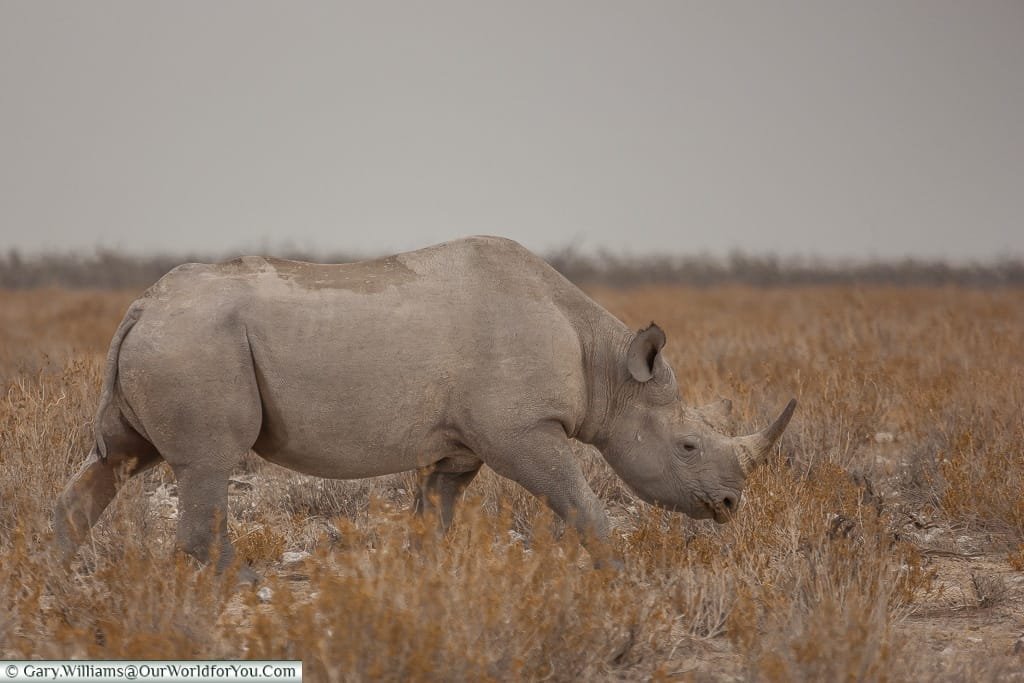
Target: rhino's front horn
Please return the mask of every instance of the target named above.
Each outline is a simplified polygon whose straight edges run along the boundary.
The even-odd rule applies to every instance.
[[[789,423],[797,404],[796,399],[791,399],[779,417],[768,428],[753,434],[736,438],[737,453],[741,467],[745,475],[749,474],[754,468],[766,459],[775,443],[779,439]]]

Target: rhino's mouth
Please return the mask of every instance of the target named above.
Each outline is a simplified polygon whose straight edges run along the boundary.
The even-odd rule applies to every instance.
[[[650,495],[643,490],[626,482],[628,487],[642,500],[647,503],[663,509],[684,513],[695,519],[712,519],[720,525],[730,521],[733,517],[733,512],[727,509],[721,504],[714,504],[706,494],[698,493],[687,502],[667,502],[663,499]],[[695,498],[697,505],[693,505]]]
[[[723,524],[732,521],[733,513],[720,504],[714,504],[707,501],[702,501],[708,510],[710,514],[709,516],[718,524]]]

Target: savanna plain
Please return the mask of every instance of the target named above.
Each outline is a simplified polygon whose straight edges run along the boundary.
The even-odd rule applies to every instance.
[[[1013,288],[847,286],[753,287],[728,285],[701,287],[588,288],[588,292],[634,329],[656,320],[668,334],[666,352],[687,403],[698,406],[722,396],[734,399],[735,433],[761,429],[793,395],[799,410],[768,464],[751,476],[736,520],[723,526],[660,511],[637,500],[588,446],[577,449],[581,465],[609,510],[624,571],[595,569],[574,538],[530,495],[485,470],[468,489],[449,536],[441,538],[410,514],[416,479],[412,474],[360,481],[324,481],[295,474],[248,455],[232,479],[230,532],[241,558],[264,576],[259,587],[244,587],[173,552],[177,499],[174,478],[164,464],[127,483],[67,572],[52,554],[50,513],[56,496],[91,448],[91,429],[108,341],[129,303],[142,290],[0,289],[0,656],[7,658],[179,659],[218,658],[301,659],[309,681],[390,680],[1024,680],[1024,290]]]

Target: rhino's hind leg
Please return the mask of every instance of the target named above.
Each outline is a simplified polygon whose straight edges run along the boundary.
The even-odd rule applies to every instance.
[[[152,332],[142,319],[122,348],[121,362],[123,366],[147,368],[146,373],[123,373],[119,381],[121,389],[156,448],[173,470],[178,483],[178,516],[176,546],[204,564],[214,560],[218,571],[230,565],[235,555],[227,534],[228,511],[227,490],[230,473],[255,443],[262,425],[261,400],[250,348],[244,328],[239,327],[233,313],[194,317],[191,308],[181,324],[190,328],[178,338],[160,331],[145,343],[139,342]]]
[[[179,498],[179,514],[177,530],[177,547],[206,565],[212,559],[217,561],[217,571],[221,571],[231,564],[235,554],[227,533],[228,504],[227,491],[231,468],[218,461],[209,462],[196,460],[187,464],[171,465],[178,482]]]
[[[473,480],[483,463],[479,461],[460,463],[446,458],[435,465],[420,471],[419,486],[414,507],[416,514],[423,515],[437,514],[442,533],[447,533],[453,521],[455,502]]]
[[[158,454],[146,444],[147,448],[140,448],[138,456],[128,458],[114,452],[106,459],[99,458],[95,452],[91,454],[60,495],[54,510],[53,523],[56,544],[63,564],[68,565],[79,547],[125,481],[131,477],[147,469],[160,460]]]

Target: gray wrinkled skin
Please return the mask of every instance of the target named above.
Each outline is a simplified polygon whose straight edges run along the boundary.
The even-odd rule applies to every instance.
[[[228,476],[249,449],[270,461],[303,473],[332,478],[363,478],[418,469],[422,477],[416,510],[438,513],[443,529],[451,523],[454,502],[484,464],[538,496],[589,539],[606,539],[610,526],[603,506],[586,482],[571,452],[570,437],[596,446],[617,473],[646,501],[699,518],[728,519],[738,506],[746,472],[762,458],[785,424],[772,435],[729,439],[713,427],[729,414],[727,401],[695,412],[681,405],[675,376],[660,352],[666,339],[655,324],[635,334],[536,256],[505,238],[473,237],[379,260],[345,265],[319,265],[249,256],[216,265],[188,264],[172,270],[131,306],[112,341],[96,425],[97,446],[59,499],[54,520],[58,542],[67,561],[125,479],[165,459],[179,481],[178,546],[205,563],[215,553],[222,567],[234,556],[226,534]]]

